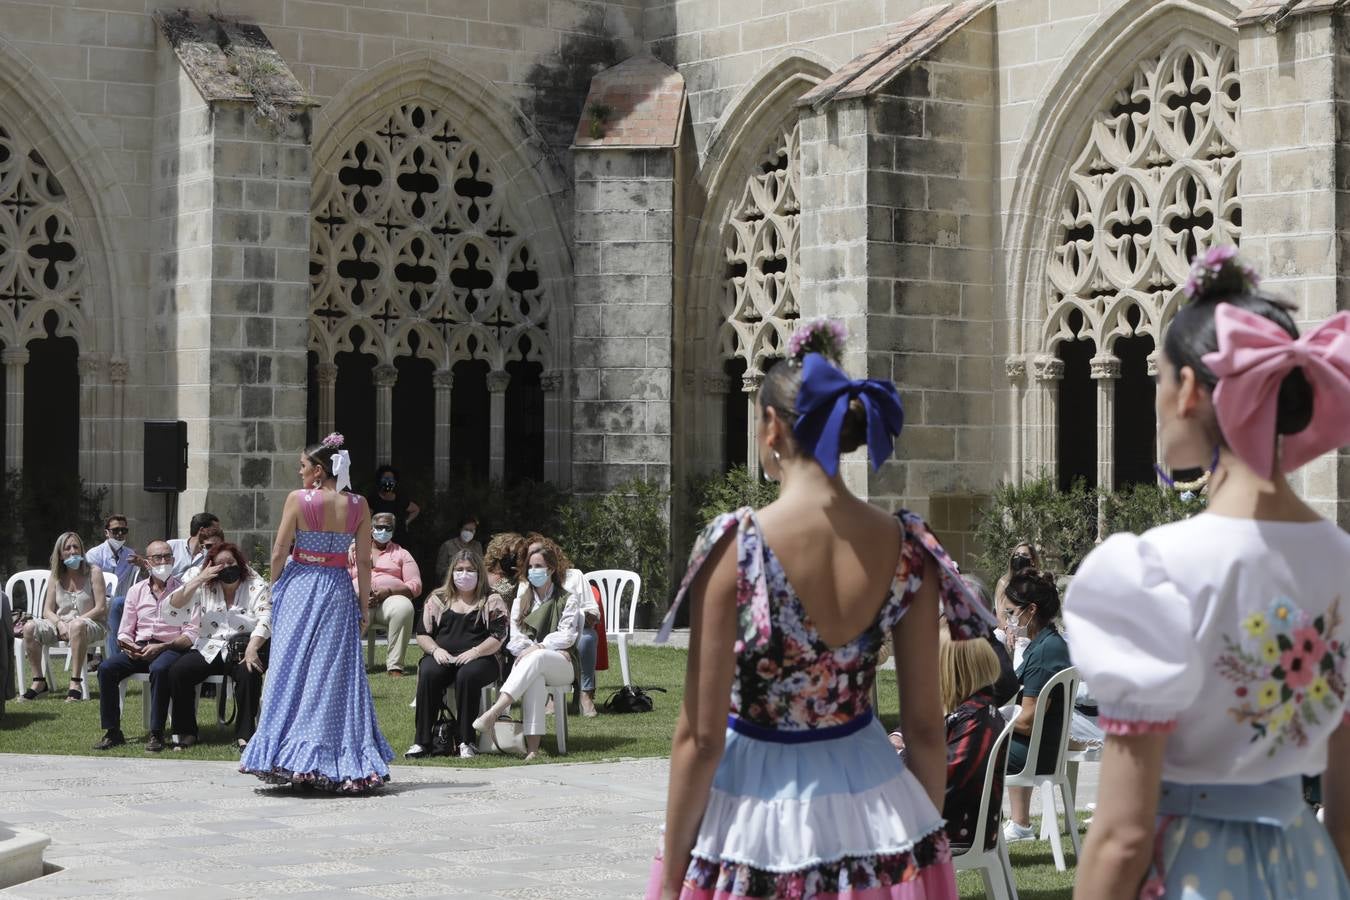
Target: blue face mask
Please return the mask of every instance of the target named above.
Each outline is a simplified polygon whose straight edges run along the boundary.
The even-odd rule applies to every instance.
[[[393,530],[375,529],[374,528],[373,533],[374,540],[381,543],[388,543],[392,538],[393,534]]]
[[[68,557],[63,560],[63,564],[69,569],[74,570],[80,568],[83,562],[84,558],[82,555],[78,554]]]
[[[549,580],[549,574],[547,568],[532,567],[528,571],[528,580],[535,588],[542,588]]]

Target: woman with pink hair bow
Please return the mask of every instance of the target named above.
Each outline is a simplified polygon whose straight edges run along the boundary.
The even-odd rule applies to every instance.
[[[1144,533],[1113,535],[1084,561],[1067,596],[1065,617],[1073,661],[1094,691],[1108,738],[1103,754],[1098,805],[1078,870],[1075,898],[1097,900],[1132,897],[1238,900],[1350,897],[1350,724],[1347,683],[1350,604],[1341,602],[1350,582],[1350,537],[1299,499],[1287,480],[1288,473],[1350,441],[1350,313],[1342,312],[1301,337],[1285,303],[1258,291],[1256,274],[1239,263],[1233,247],[1217,247],[1197,259],[1185,288],[1191,302],[1179,311],[1164,336],[1155,400],[1163,461],[1171,470],[1207,467],[1208,509],[1197,516]],[[1326,828],[1303,801],[1302,778],[1322,773]]]

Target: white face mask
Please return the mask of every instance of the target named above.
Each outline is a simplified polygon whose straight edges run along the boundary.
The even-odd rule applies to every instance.
[[[460,532],[460,539],[462,542],[467,544],[473,540],[475,535],[475,531],[471,529],[465,529]]]
[[[121,550],[125,545],[125,541],[123,540],[113,538],[109,538],[108,541],[109,545],[115,550]]]
[[[162,582],[167,581],[172,574],[174,566],[171,564],[165,564],[152,567],[151,572],[154,578]]]

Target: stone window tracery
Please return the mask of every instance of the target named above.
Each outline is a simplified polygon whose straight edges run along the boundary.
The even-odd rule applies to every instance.
[[[0,123],[0,343],[12,348],[22,348],[31,340],[47,336],[49,328],[58,336],[79,338],[85,260],[80,251],[66,193],[41,154]]]
[[[1073,166],[1060,208],[1048,266],[1047,321],[1042,348],[1051,353],[1064,340],[1092,340],[1101,354],[1109,354],[1118,338],[1145,334],[1156,341],[1178,302],[1190,260],[1198,251],[1216,243],[1239,242],[1243,221],[1238,197],[1237,114],[1240,86],[1235,49],[1189,34],[1179,35],[1163,52],[1142,61],[1094,117],[1089,138]]]
[[[788,339],[799,316],[799,190],[800,168],[799,127],[794,117],[774,134],[750,170],[740,197],[732,207],[723,236],[726,265],[721,302],[721,350],[723,358],[744,360],[747,379],[764,373],[768,361],[785,355]]]
[[[547,369],[555,367],[547,323],[551,307],[532,251],[505,209],[502,185],[488,155],[463,136],[449,115],[425,102],[404,103],[354,137],[331,172],[317,178],[313,215],[311,266],[311,347],[326,361],[343,351],[373,354],[382,365],[402,356],[418,356],[447,367],[464,360],[484,360],[497,372],[509,361],[537,362]]]

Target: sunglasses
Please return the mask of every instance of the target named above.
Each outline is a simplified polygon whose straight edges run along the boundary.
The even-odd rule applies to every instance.
[[[109,533],[118,536],[124,536],[129,533],[129,529],[126,527],[121,527],[119,528],[111,528],[107,529]]]

